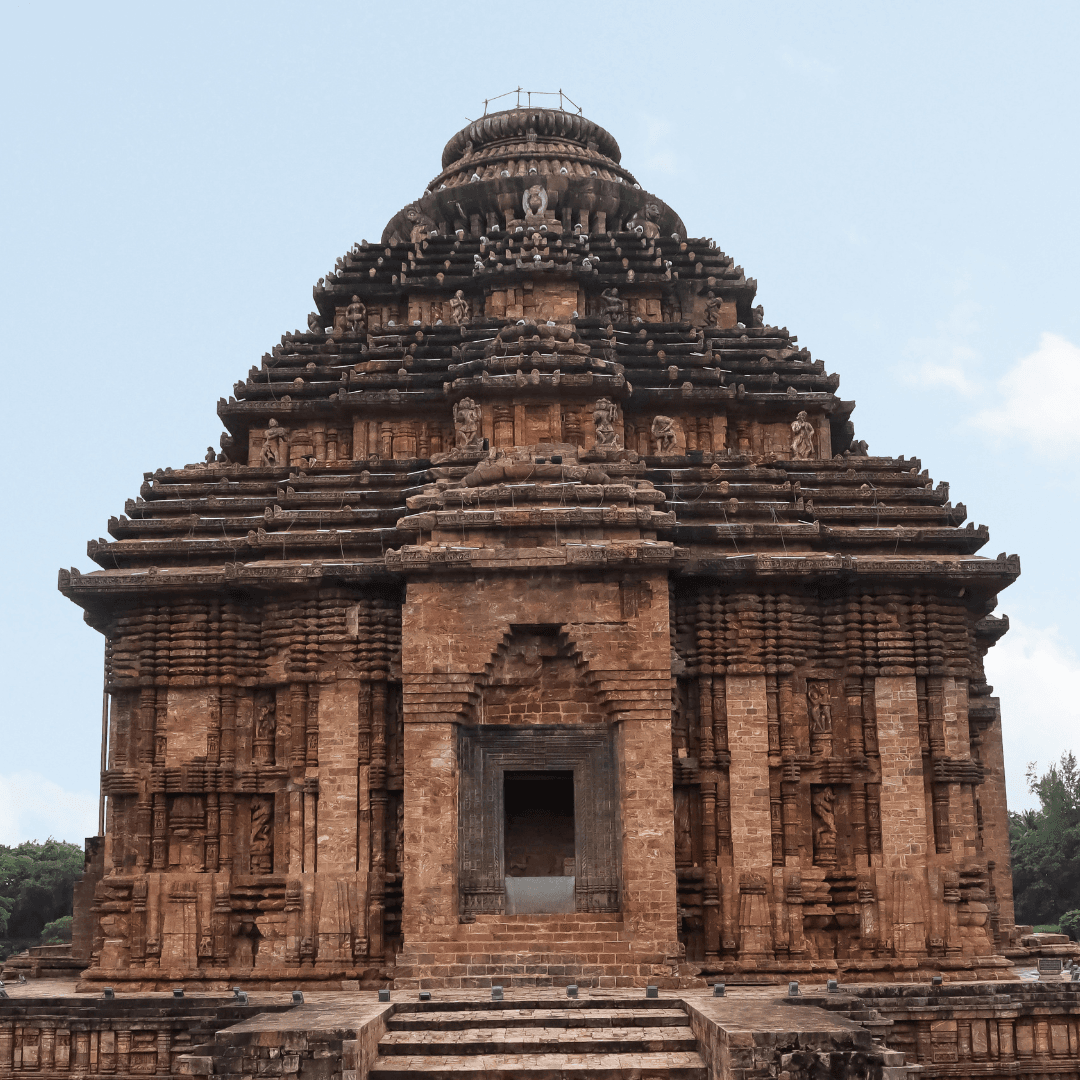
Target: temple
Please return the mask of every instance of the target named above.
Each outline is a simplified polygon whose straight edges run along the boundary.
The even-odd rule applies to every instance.
[[[833,975],[882,983],[948,972],[968,980],[1009,976],[1014,938],[1000,716],[982,661],[1008,624],[991,613],[1020,568],[1017,557],[979,555],[989,536],[913,458],[871,455],[831,374],[755,304],[756,282],[710,239],[688,237],[681,218],[623,168],[616,139],[586,118],[559,110],[513,109],[473,122],[445,145],[441,173],[370,242],[355,243],[314,287],[315,310],[217,404],[226,433],[201,463],[156,470],[87,552],[100,569],[61,571],[59,586],[104,636],[108,716],[105,832],[77,894],[75,953],[85,961],[84,984],[133,989],[251,987],[703,986]]]

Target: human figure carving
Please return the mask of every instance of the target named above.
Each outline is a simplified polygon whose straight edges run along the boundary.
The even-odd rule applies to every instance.
[[[308,314],[307,319],[308,333],[315,335],[322,335],[324,331],[321,322],[321,318],[317,313],[313,312]]]
[[[252,799],[251,812],[250,848],[252,867],[252,872],[261,873],[271,872],[271,866],[273,811],[273,803],[270,797],[258,796]]]
[[[458,289],[450,301],[450,322],[455,325],[461,325],[467,323],[471,316],[471,306],[469,302],[465,297],[463,290]]]
[[[609,398],[603,397],[595,403],[593,412],[595,435],[595,448],[599,450],[618,450],[622,448],[620,438],[614,427],[619,415],[618,406]]]
[[[276,419],[271,419],[264,435],[261,457],[263,464],[275,466],[286,464],[288,437],[288,429],[281,427]]]
[[[356,335],[365,329],[366,321],[366,306],[362,303],[357,295],[353,295],[350,303],[346,309],[345,318],[346,325],[350,334]]]
[[[656,446],[657,455],[668,455],[677,453],[678,447],[678,435],[674,420],[666,416],[658,415],[654,419],[651,426],[651,433]]]
[[[713,291],[708,291],[705,304],[705,317],[707,325],[713,327],[719,327],[721,319],[721,310],[722,300],[716,296]]]
[[[818,734],[828,734],[832,732],[831,698],[828,685],[824,683],[812,683],[808,684],[807,696],[811,732]]]
[[[813,818],[813,829],[816,849],[827,849],[835,847],[836,833],[834,809],[835,795],[832,788],[827,786],[818,789],[811,794],[811,806]]]
[[[472,399],[466,397],[457,402],[454,407],[455,443],[458,448],[465,449],[472,445],[477,439],[480,416],[480,410]]]
[[[619,295],[617,288],[613,287],[602,291],[601,295],[603,302],[603,314],[616,321],[624,321],[626,314],[626,304]]]
[[[814,425],[809,421],[807,412],[803,410],[798,413],[796,420],[791,424],[792,436],[791,448],[793,457],[798,460],[806,460],[813,456],[814,448]]]
[[[276,712],[274,702],[259,706],[255,729],[255,737],[257,742],[261,744],[272,744],[274,740],[276,731]]]

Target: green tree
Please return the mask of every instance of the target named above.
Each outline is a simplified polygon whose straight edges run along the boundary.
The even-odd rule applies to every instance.
[[[1066,913],[1060,918],[1059,923],[1060,928],[1063,933],[1067,933],[1075,941],[1080,939],[1080,909],[1076,909]]]
[[[50,838],[45,843],[27,842],[14,847],[0,845],[0,956],[38,942],[46,925],[72,914],[72,891],[74,883],[83,871],[83,853],[79,846]]]
[[[1010,840],[1017,921],[1023,924],[1056,923],[1063,914],[1080,907],[1080,771],[1073,753],[1065,753],[1057,764],[1053,765],[1040,777],[1033,762],[1028,768],[1027,779],[1030,790],[1038,796],[1041,808],[1010,814]]]

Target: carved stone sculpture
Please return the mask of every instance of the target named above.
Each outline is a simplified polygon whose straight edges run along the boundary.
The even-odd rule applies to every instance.
[[[808,686],[808,707],[810,719],[810,729],[812,733],[823,734],[829,734],[832,730],[832,713],[829,686],[823,682],[810,682]]]
[[[273,467],[288,464],[288,452],[289,430],[279,425],[277,419],[270,419],[264,438],[261,454],[262,463]]]
[[[595,448],[599,450],[618,450],[622,448],[621,439],[615,429],[619,416],[618,406],[608,398],[604,396],[595,403],[593,412],[595,433],[596,437]]]
[[[351,301],[346,309],[345,321],[348,332],[354,336],[360,334],[366,327],[366,307],[357,295],[353,295]]]
[[[798,413],[796,420],[792,422],[791,427],[792,433],[791,450],[793,458],[797,460],[805,460],[811,458],[814,452],[814,439],[815,433],[813,424],[809,421],[807,412],[803,410]]]
[[[251,801],[250,855],[252,873],[270,873],[272,869],[273,825],[273,798],[268,796],[254,796]]]
[[[480,419],[480,409],[472,399],[466,397],[458,401],[454,406],[455,444],[459,449],[468,449],[478,441],[478,434]]]
[[[660,229],[656,223],[659,218],[660,213],[658,204],[652,202],[646,204],[640,209],[626,222],[625,227],[627,231],[638,233],[648,239],[654,239],[660,236]]]
[[[713,291],[709,291],[706,296],[705,309],[705,317],[706,325],[713,327],[719,327],[721,324],[721,312],[722,302]]]
[[[307,321],[308,333],[321,336],[324,332],[321,317],[318,313],[313,312],[308,314]]]
[[[653,420],[651,427],[651,433],[655,448],[655,452],[660,456],[676,454],[678,450],[678,434],[675,422],[672,418],[658,414]]]
[[[542,218],[548,208],[548,195],[546,189],[543,185],[536,184],[527,188],[523,194],[522,205],[527,221],[531,218]]]
[[[463,290],[458,289],[450,301],[450,322],[455,325],[462,325],[469,322],[471,315],[471,306],[469,302],[465,297]]]
[[[253,744],[253,761],[257,764],[273,763],[274,757],[274,743],[276,731],[276,713],[274,701],[256,706],[257,711]]]
[[[410,227],[409,239],[411,243],[418,244],[425,240],[434,229],[435,222],[420,208],[419,203],[414,203],[405,208],[405,215]]]
[[[627,313],[627,307],[625,302],[619,295],[617,288],[612,287],[602,291],[601,295],[603,306],[602,314],[614,321],[625,321]]]
[[[828,682],[812,681],[807,684],[807,705],[809,721],[810,741],[812,755],[829,757],[832,749],[832,706]]]
[[[831,786],[823,786],[812,789],[811,802],[815,858],[815,863],[819,865],[834,865],[836,860],[836,851],[835,794]]]

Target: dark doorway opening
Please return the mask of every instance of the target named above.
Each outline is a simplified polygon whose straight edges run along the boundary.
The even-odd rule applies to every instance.
[[[504,772],[505,841],[505,873],[507,877],[573,877],[575,873],[574,781],[572,771],[508,772]]]

